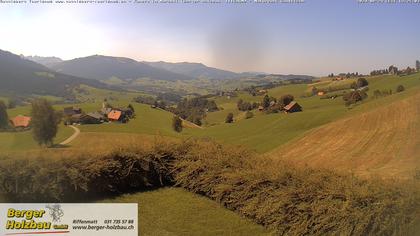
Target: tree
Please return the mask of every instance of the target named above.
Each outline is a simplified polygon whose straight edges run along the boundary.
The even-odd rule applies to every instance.
[[[357,81],[357,87],[359,88],[363,87],[368,86],[369,83],[368,82],[365,78],[359,78]]]
[[[129,104],[127,108],[130,109],[134,114],[135,111],[133,106],[131,105],[133,104]]]
[[[225,121],[225,123],[232,123],[233,121],[233,113],[229,113],[226,118]]]
[[[61,114],[55,111],[49,102],[45,99],[37,99],[32,102],[32,108],[31,113],[32,119],[31,121],[33,136],[35,140],[40,145],[52,146],[54,137],[56,136],[58,129],[58,125],[61,120]]]
[[[281,96],[281,99],[280,97],[279,102],[283,105],[281,106],[285,106],[287,105],[294,100],[294,96],[289,94]]]
[[[396,89],[396,91],[397,93],[402,92],[406,89],[405,88],[403,85],[398,85]]]
[[[262,102],[262,106],[265,108],[268,108],[270,105],[270,99],[268,95],[265,95]]]
[[[0,100],[0,129],[6,129],[8,127],[9,121],[9,120],[7,112],[7,108],[4,102]]]
[[[247,111],[245,115],[245,119],[249,119],[253,117],[254,116],[253,112],[249,111]]]
[[[239,111],[240,109],[241,111],[242,107],[244,101],[241,99],[239,99],[237,103],[237,107]]]
[[[182,121],[179,116],[174,116],[172,121],[172,125],[173,129],[177,132],[181,132],[183,128],[182,123]]]
[[[416,69],[419,73],[420,71],[420,61],[417,60],[416,63]]]
[[[12,109],[16,107],[17,105],[17,101],[15,99],[11,98],[12,99],[9,99],[8,105],[8,109]]]
[[[351,83],[350,88],[355,90],[359,87],[358,86],[356,82],[352,82],[354,83]]]
[[[353,91],[344,95],[343,96],[343,100],[345,101],[345,105],[348,106],[352,104],[356,103],[365,99],[368,97],[367,93],[363,91],[359,91],[355,90],[357,91]]]

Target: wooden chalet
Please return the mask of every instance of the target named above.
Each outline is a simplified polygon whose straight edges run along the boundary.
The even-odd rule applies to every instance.
[[[300,112],[302,111],[302,108],[297,102],[293,101],[291,102],[287,105],[284,108],[285,113],[289,113]]]

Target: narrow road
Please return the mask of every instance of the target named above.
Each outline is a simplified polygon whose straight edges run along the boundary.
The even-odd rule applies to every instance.
[[[72,125],[69,126],[74,129],[75,132],[68,138],[59,144],[62,145],[66,145],[73,141],[80,133],[80,129]]]

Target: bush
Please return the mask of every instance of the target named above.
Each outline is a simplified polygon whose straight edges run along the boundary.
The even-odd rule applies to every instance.
[[[399,93],[405,91],[405,87],[402,85],[398,85],[396,89],[396,92]]]
[[[245,119],[249,119],[253,117],[254,115],[251,111],[247,111],[245,114]]]
[[[225,123],[233,123],[233,113],[228,113],[228,114],[225,120]]]
[[[173,129],[177,132],[181,132],[183,128],[182,125],[182,121],[178,116],[174,116],[172,121],[172,125]]]
[[[279,103],[283,105],[284,106],[288,105],[288,104],[294,100],[294,96],[292,95],[289,94],[281,96],[280,100],[279,98]]]
[[[0,190],[15,202],[73,201],[101,198],[111,195],[175,185],[210,198],[259,224],[275,230],[278,235],[406,235],[407,226],[415,219],[420,200],[417,195],[398,184],[381,180],[360,180],[351,175],[337,174],[327,170],[316,170],[308,168],[298,168],[239,147],[224,146],[211,141],[187,140],[182,142],[157,142],[150,146],[136,145],[130,148],[118,148],[104,153],[57,150],[53,152],[42,152],[21,157],[0,157]],[[412,186],[413,191],[419,189]]]
[[[345,105],[348,106],[349,106],[365,99],[368,97],[367,93],[363,91],[355,90],[357,91],[352,91],[349,93],[345,93],[347,94],[343,95],[343,100],[345,101]]]

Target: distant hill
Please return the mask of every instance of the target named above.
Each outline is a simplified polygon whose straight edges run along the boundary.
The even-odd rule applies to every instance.
[[[63,60],[57,57],[49,57],[31,56],[26,56],[25,59],[36,62],[37,63],[46,66],[46,67],[50,67],[54,66],[59,63],[63,62]]]
[[[156,68],[167,70],[172,72],[196,78],[217,79],[228,79],[239,78],[244,76],[243,74],[219,69],[206,66],[201,63],[193,63],[185,62],[175,63],[171,63],[161,61],[157,62],[143,62]],[[246,75],[251,75],[251,73],[247,73]]]
[[[129,58],[94,55],[95,56],[84,57],[62,62],[49,67],[58,72],[80,77],[104,81],[116,78],[125,81],[130,81],[142,78],[148,78],[156,80],[165,80],[169,81],[184,80],[189,80],[194,78],[151,66],[145,63],[139,62]]]
[[[34,94],[41,95],[51,95],[71,98],[73,94],[73,88],[83,84],[99,88],[107,88],[105,84],[95,81],[80,78],[55,72],[42,65],[26,59],[22,57],[9,52],[0,50],[0,93],[9,93],[26,94],[30,95]]]

